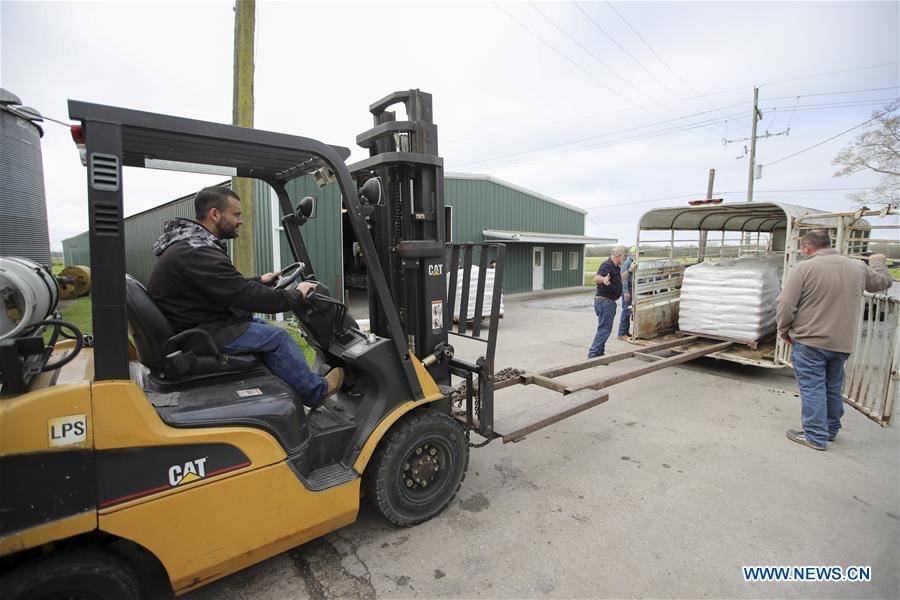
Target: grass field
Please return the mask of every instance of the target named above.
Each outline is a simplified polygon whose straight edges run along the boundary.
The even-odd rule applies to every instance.
[[[65,306],[59,309],[63,319],[72,323],[84,334],[91,333],[93,329],[92,324],[92,306],[90,296],[84,296],[71,301],[65,301]]]

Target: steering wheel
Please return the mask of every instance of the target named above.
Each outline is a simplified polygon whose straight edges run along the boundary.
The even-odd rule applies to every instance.
[[[274,288],[278,289],[286,289],[298,279],[302,279],[305,266],[304,262],[295,262],[282,269],[282,274],[281,278]],[[289,273],[289,275],[284,275],[285,273]]]

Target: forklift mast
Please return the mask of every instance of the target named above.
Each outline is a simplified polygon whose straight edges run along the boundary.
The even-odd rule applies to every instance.
[[[348,167],[360,186],[371,177],[380,177],[384,192],[383,197],[373,205],[361,207],[372,237],[380,264],[411,352],[422,359],[430,355],[439,356],[447,346],[448,335],[445,326],[445,308],[446,286],[445,259],[445,223],[443,161],[438,155],[437,126],[433,123],[432,96],[417,89],[391,93],[369,107],[374,123],[374,127],[357,136],[357,144],[369,150],[371,157]],[[378,294],[369,294],[370,330],[381,337],[390,335]],[[438,385],[450,385],[449,361],[435,359],[427,368]],[[387,110],[398,104],[405,105],[407,120],[397,121],[395,112]],[[373,289],[370,273],[369,290]]]

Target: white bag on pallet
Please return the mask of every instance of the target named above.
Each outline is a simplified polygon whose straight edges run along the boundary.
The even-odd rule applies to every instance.
[[[683,331],[737,339],[750,342],[762,339],[775,332],[777,299],[781,289],[783,263],[781,257],[746,257],[735,260],[725,260],[717,262],[705,262],[688,267],[685,271],[680,296],[679,329]]]
[[[466,321],[474,321],[479,272],[479,268],[473,264],[471,268]],[[485,284],[481,314],[483,319],[490,316],[494,285],[494,279],[495,269],[487,268],[485,275]],[[455,322],[459,321],[461,309],[461,298],[463,287],[464,269],[457,269],[456,296],[453,311],[453,317]],[[501,292],[499,311],[501,317],[504,311],[502,294]],[[450,281],[448,276],[448,291]]]

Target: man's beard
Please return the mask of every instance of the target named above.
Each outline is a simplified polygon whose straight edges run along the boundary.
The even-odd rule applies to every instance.
[[[218,227],[220,235],[218,237],[221,239],[233,239],[238,237],[239,233],[239,226],[223,225]]]

